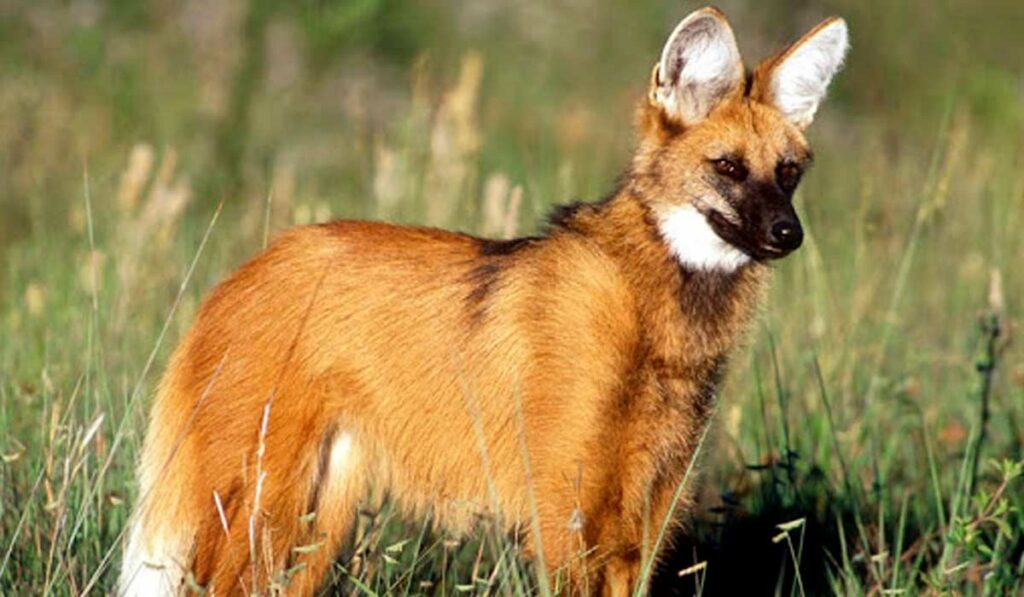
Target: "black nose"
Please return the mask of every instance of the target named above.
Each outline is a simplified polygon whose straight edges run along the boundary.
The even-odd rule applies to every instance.
[[[775,248],[787,251],[791,251],[797,248],[802,244],[803,236],[803,232],[799,222],[796,219],[784,218],[772,223],[770,230],[770,242]]]

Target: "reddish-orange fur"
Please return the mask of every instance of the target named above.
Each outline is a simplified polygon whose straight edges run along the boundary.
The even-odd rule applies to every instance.
[[[219,285],[207,299],[168,367],[155,403],[143,459],[143,502],[137,514],[144,537],[181,533],[192,549],[182,568],[220,595],[262,591],[286,569],[305,564],[286,586],[290,594],[313,592],[351,531],[360,500],[387,492],[410,516],[431,516],[448,529],[469,530],[480,513],[498,516],[507,530],[521,529],[529,554],[543,553],[548,573],[570,579],[576,590],[626,594],[638,579],[645,538],[656,536],[714,405],[714,390],[727,356],[751,321],[769,269],[757,260],[728,275],[682,269],[661,238],[653,216],[665,202],[686,203],[693,170],[703,167],[707,147],[743,148],[753,174],[773,171],[779,155],[808,155],[803,135],[769,105],[740,87],[700,124],[676,123],[649,99],[639,109],[639,146],[630,170],[608,201],[565,209],[542,237],[493,242],[437,230],[349,221],[293,229]],[[529,529],[535,512],[540,531],[540,545]],[[319,542],[322,547],[308,554],[292,548]],[[693,500],[686,491],[679,511],[687,512]]]

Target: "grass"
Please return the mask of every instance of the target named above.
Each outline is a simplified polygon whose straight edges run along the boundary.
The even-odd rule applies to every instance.
[[[45,4],[14,3],[0,33],[0,107],[13,116],[0,125],[0,291],[0,595],[107,593],[117,573],[119,541],[134,493],[133,470],[150,397],[169,352],[187,328],[205,291],[287,225],[336,217],[371,217],[424,222],[495,234],[530,233],[553,203],[603,194],[629,155],[629,113],[663,35],[692,6],[606,4],[594,9],[550,8],[539,17],[514,11],[459,17],[454,4],[437,0],[415,10],[394,2],[298,3],[292,12],[257,2],[248,18],[230,2],[209,4],[222,12],[169,14],[160,3],[103,3],[97,16]],[[796,198],[809,235],[803,249],[779,265],[771,296],[746,347],[734,357],[695,474],[700,504],[685,534],[652,538],[670,550],[652,571],[654,594],[817,594],[1018,593],[1024,586],[1024,352],[1020,345],[1024,208],[1024,115],[1014,81],[1021,79],[1014,4],[994,2],[965,22],[971,3],[933,4],[915,1],[902,4],[835,2],[798,11],[770,1],[765,9],[727,5],[745,50],[767,49],[827,12],[847,15],[855,39],[851,62],[810,133],[818,159]],[[517,540],[498,536],[485,519],[477,536],[460,541],[385,508],[361,512],[356,557],[336,564],[333,588],[367,594],[542,593],[532,565],[519,559]],[[244,51],[248,43],[265,50],[264,75]]]

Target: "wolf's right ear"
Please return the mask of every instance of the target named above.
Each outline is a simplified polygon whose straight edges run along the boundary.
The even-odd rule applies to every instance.
[[[672,33],[653,72],[649,96],[651,103],[658,107],[670,121],[683,126],[694,124],[706,118],[719,103],[743,87],[744,68],[733,32],[724,15],[714,7],[708,7],[692,13],[682,20]]]

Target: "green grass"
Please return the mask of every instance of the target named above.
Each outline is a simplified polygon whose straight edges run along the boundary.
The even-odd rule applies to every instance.
[[[692,5],[617,2],[522,11],[503,4],[473,15],[443,0],[411,7],[382,0],[353,3],[300,2],[285,10],[266,3],[212,3],[215,17],[154,3],[84,3],[73,10],[51,3],[12,3],[0,27],[0,188],[0,595],[107,593],[117,573],[120,535],[135,493],[133,466],[154,384],[206,291],[286,225],[335,217],[374,217],[439,224],[471,231],[512,227],[529,234],[553,203],[602,196],[629,157],[632,108],[665,33]],[[779,265],[771,294],[747,345],[733,358],[696,474],[701,504],[684,535],[663,538],[670,549],[651,582],[656,593],[1009,594],[1024,589],[1024,351],[1018,338],[1024,293],[1024,125],[1019,2],[889,3],[837,1],[794,8],[782,1],[726,6],[750,60],[830,12],[849,17],[854,45],[851,61],[810,133],[817,161],[796,198],[809,235],[805,247]],[[358,558],[336,564],[333,586],[376,594],[541,592],[532,566],[517,559],[518,545],[483,526],[477,538],[459,541],[383,508],[361,514]],[[518,213],[508,205],[521,192]]]

